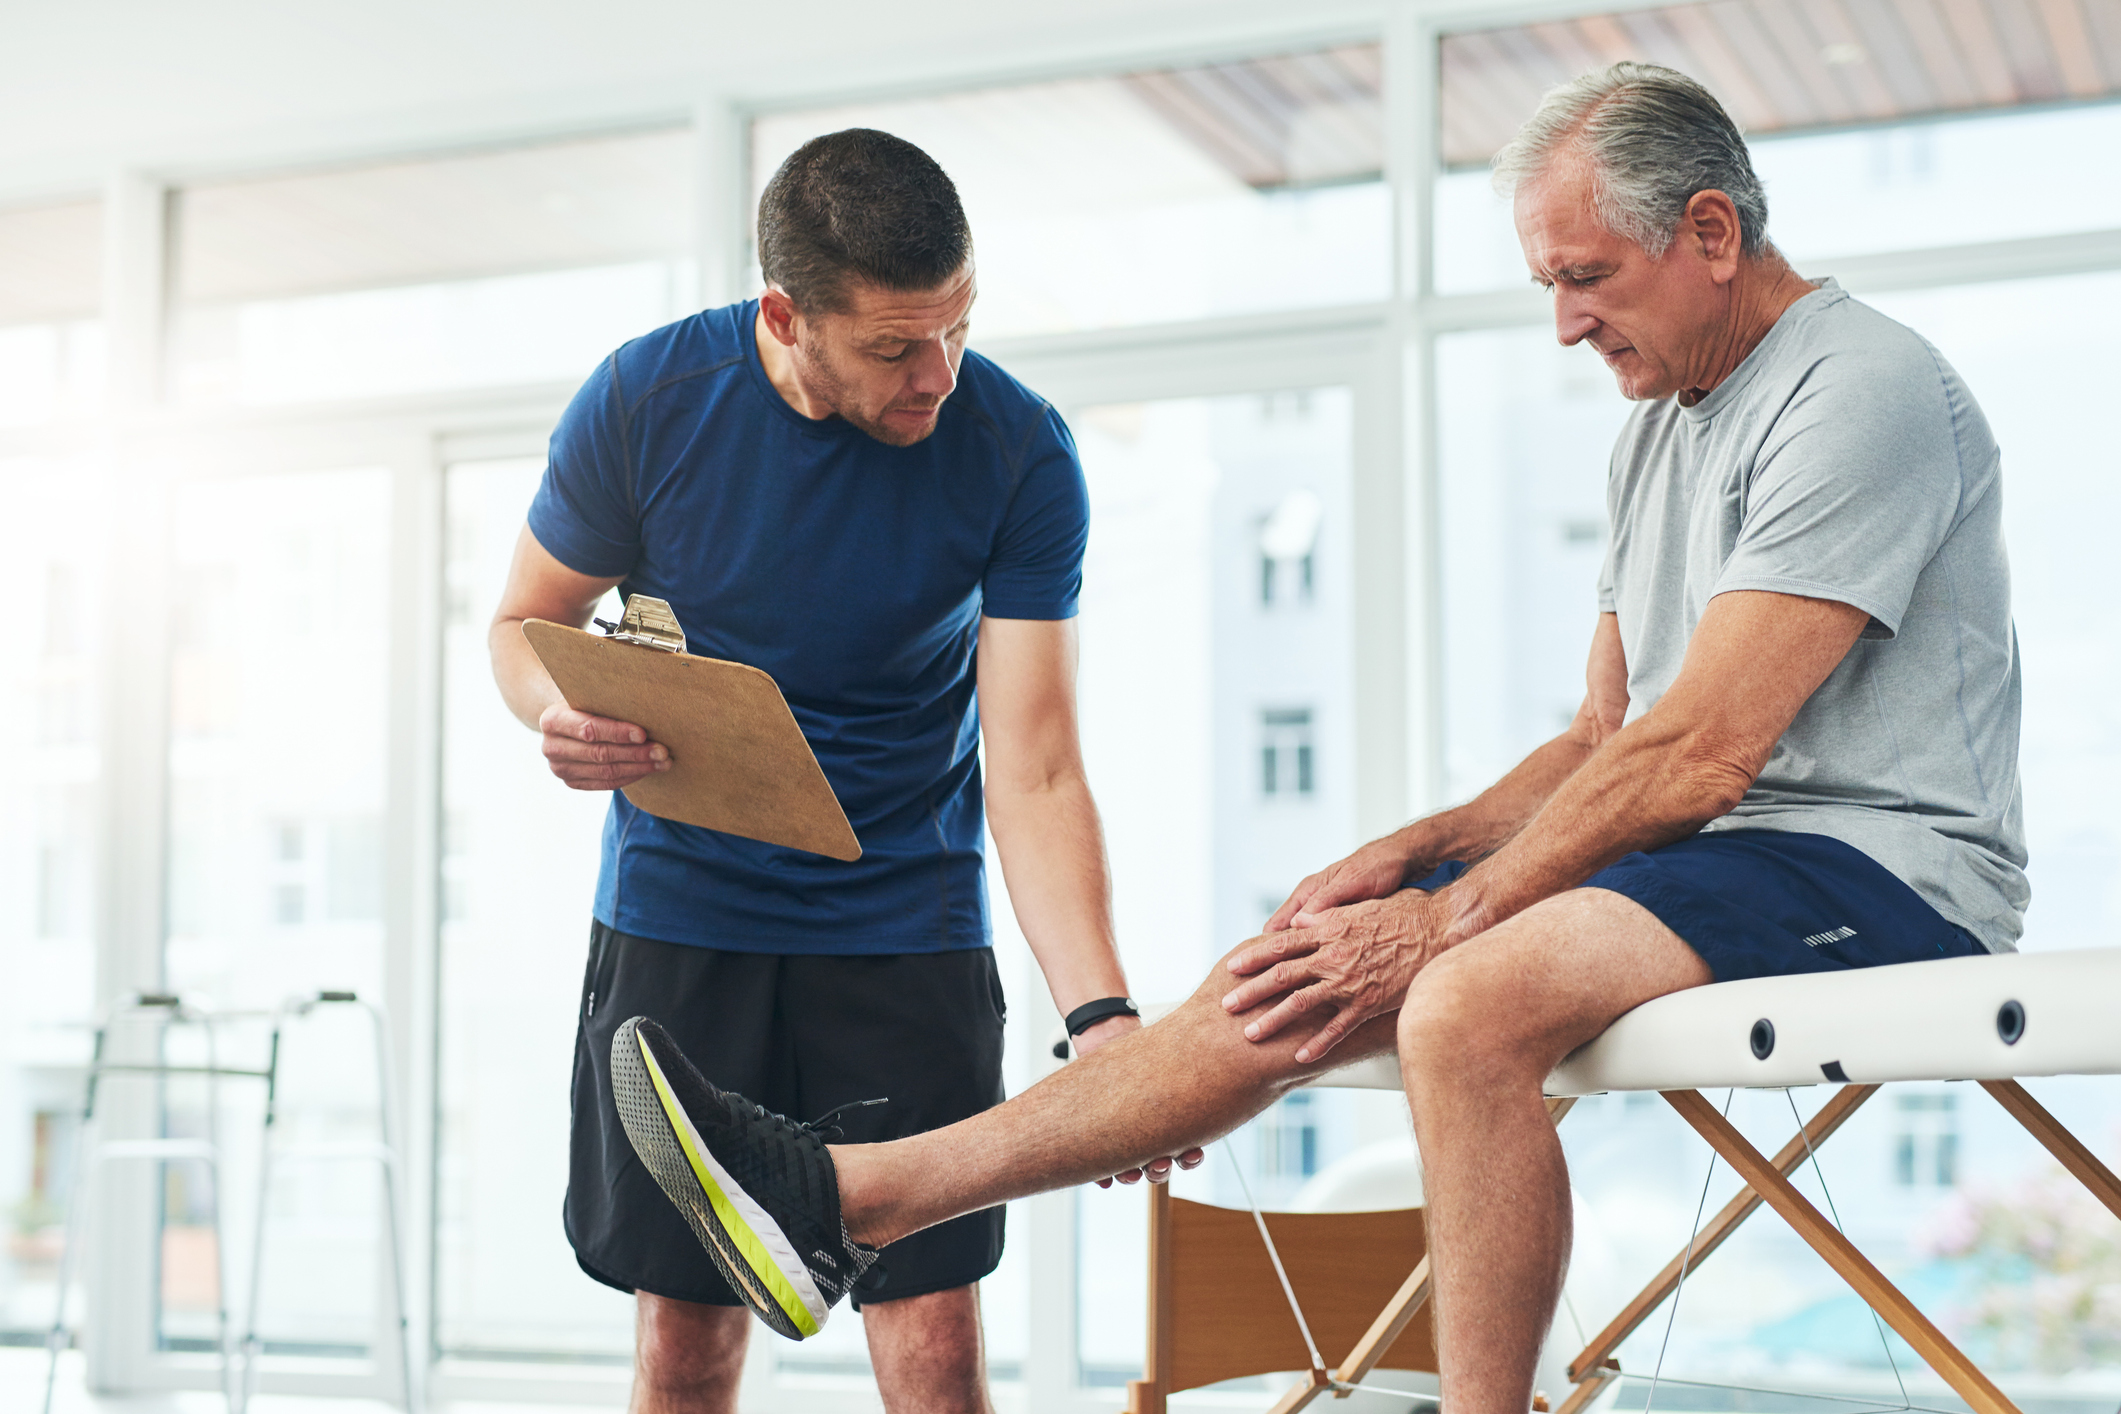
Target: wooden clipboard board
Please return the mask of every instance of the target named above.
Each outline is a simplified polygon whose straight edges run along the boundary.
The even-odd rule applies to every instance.
[[[528,619],[522,631],[572,709],[636,724],[670,752],[671,768],[623,788],[630,802],[652,815],[845,861],[859,859],[862,848],[775,681],[763,670],[595,634],[540,619]]]

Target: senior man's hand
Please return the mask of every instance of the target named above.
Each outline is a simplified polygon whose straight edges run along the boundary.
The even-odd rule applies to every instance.
[[[1303,879],[1262,927],[1264,935],[1315,924],[1329,909],[1353,903],[1385,898],[1400,890],[1407,883],[1408,853],[1395,836],[1387,836],[1362,846],[1350,855]]]
[[[1326,1025],[1300,1047],[1294,1058],[1305,1065],[1319,1060],[1369,1018],[1398,1009],[1419,969],[1443,949],[1445,928],[1439,895],[1408,889],[1390,896],[1326,910],[1308,924],[1263,936],[1228,959],[1228,970],[1247,979],[1223,998],[1226,1010],[1239,1015],[1279,998],[1278,1004],[1245,1025],[1246,1038],[1256,1042],[1267,1040],[1304,1017],[1330,1012]]]
[[[1160,1157],[1141,1167],[1095,1181],[1100,1188],[1109,1188],[1115,1180],[1128,1185],[1138,1183],[1145,1177],[1153,1183],[1167,1182],[1174,1169],[1189,1170],[1199,1166],[1204,1161],[1204,1151],[1196,1147],[1180,1155]],[[1140,1030],[1143,1024],[1138,1017],[1123,1015],[1109,1018],[1088,1029],[1074,1039],[1077,1058],[1084,1057],[1121,1036]]]
[[[637,725],[580,712],[557,702],[540,713],[538,723],[544,755],[553,774],[575,790],[594,791],[619,789],[670,767],[669,753],[663,745],[649,741],[646,732]]]

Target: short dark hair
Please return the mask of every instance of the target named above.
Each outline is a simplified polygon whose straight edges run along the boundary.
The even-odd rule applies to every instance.
[[[855,128],[813,138],[785,160],[764,189],[758,212],[758,251],[762,275],[805,311],[844,311],[848,275],[895,292],[934,289],[959,272],[973,256],[970,228],[953,182],[938,164],[916,145],[879,130]]]

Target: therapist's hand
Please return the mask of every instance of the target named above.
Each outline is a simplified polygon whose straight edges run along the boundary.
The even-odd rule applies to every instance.
[[[1234,1015],[1280,1000],[1245,1026],[1247,1040],[1264,1041],[1303,1019],[1326,1016],[1325,1025],[1294,1054],[1300,1064],[1316,1063],[1366,1020],[1399,1009],[1417,972],[1445,947],[1447,907],[1441,902],[1446,891],[1431,893],[1408,889],[1387,897],[1324,910],[1310,924],[1263,936],[1228,958],[1229,971],[1247,979],[1224,996],[1224,1007]]]
[[[1196,1147],[1178,1156],[1160,1157],[1143,1166],[1097,1181],[1098,1187],[1109,1188],[1115,1180],[1123,1184],[1136,1184],[1145,1177],[1156,1183],[1167,1182],[1174,1169],[1189,1170],[1199,1166],[1204,1161],[1204,1151]],[[1121,1036],[1140,1030],[1143,1024],[1137,1016],[1122,1015],[1109,1018],[1088,1029],[1074,1039],[1076,1056],[1082,1058]]]
[[[633,724],[580,712],[557,702],[540,713],[538,721],[543,753],[552,772],[574,790],[595,791],[619,789],[670,767],[669,753],[663,745],[649,741],[645,730]]]

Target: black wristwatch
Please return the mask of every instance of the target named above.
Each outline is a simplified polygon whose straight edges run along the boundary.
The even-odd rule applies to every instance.
[[[1065,1019],[1064,1025],[1069,1037],[1077,1037],[1093,1026],[1107,1019],[1122,1015],[1139,1017],[1140,1009],[1132,999],[1125,997],[1110,997],[1089,1002],[1071,1011]]]

